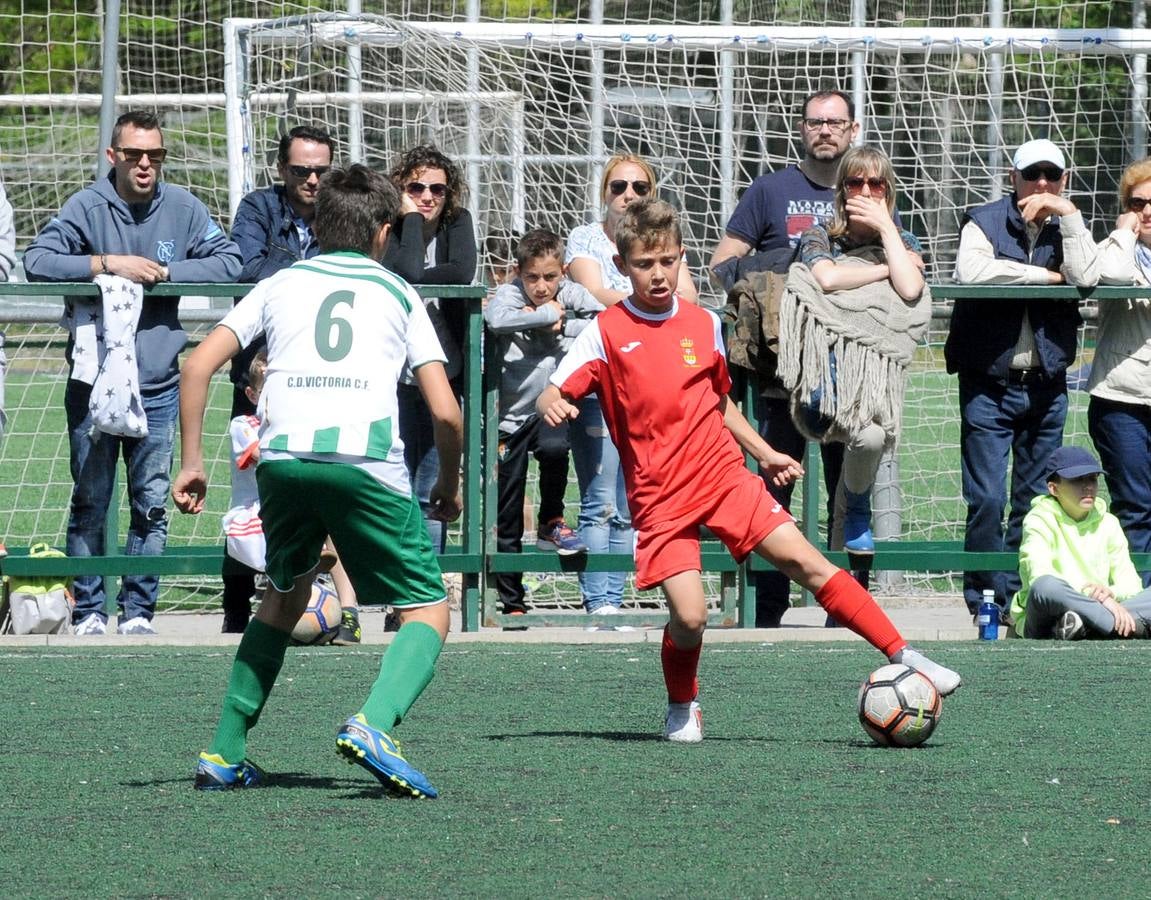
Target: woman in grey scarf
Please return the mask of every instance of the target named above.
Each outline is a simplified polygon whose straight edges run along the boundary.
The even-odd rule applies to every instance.
[[[870,494],[883,451],[897,444],[907,367],[930,319],[930,296],[925,285],[920,241],[895,223],[896,186],[891,162],[880,150],[865,146],[852,148],[842,158],[837,172],[834,219],[804,231],[800,243],[800,261],[792,267],[782,304],[780,332],[780,375],[792,392],[792,411],[799,428],[814,440],[842,440],[847,446],[837,502],[844,534],[832,536],[831,545],[862,554],[873,553]]]

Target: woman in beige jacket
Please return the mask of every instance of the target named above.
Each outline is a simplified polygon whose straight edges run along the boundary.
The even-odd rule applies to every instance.
[[[1142,297],[1100,301],[1097,347],[1088,387],[1090,395],[1088,415],[1089,432],[1098,452],[1111,498],[1111,509],[1121,522],[1133,553],[1151,552],[1151,289]],[[1119,185],[1120,214],[1110,235],[1099,244],[1101,283],[1151,286],[1151,158],[1127,166]],[[1150,573],[1143,573],[1144,584],[1151,582]]]

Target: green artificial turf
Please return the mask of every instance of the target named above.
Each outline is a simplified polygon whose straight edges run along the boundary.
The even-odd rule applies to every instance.
[[[873,747],[854,718],[857,684],[882,658],[861,644],[713,644],[705,648],[701,675],[706,741],[694,747],[657,741],[664,705],[657,644],[594,646],[448,644],[433,683],[395,735],[442,793],[437,801],[390,800],[363,770],[347,765],[334,754],[334,731],[354,711],[378,667],[378,652],[330,648],[292,650],[248,751],[272,775],[266,788],[206,795],[190,787],[195,755],[209,740],[232,652],[221,648],[5,650],[0,656],[5,698],[1,882],[5,896],[325,896],[476,897],[1001,896],[1144,895],[1149,824],[1145,754],[1151,722],[1138,675],[1151,664],[1151,644],[1002,642],[927,646],[938,659],[961,670],[966,685],[944,703],[943,723],[925,746],[911,751]]]

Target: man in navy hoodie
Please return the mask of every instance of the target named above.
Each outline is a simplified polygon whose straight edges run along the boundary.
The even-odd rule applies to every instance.
[[[1028,297],[956,300],[945,348],[947,371],[958,375],[961,428],[962,492],[967,505],[965,549],[972,551],[1018,551],[1024,518],[1034,497],[1047,493],[1047,462],[1061,445],[1068,404],[1065,373],[1075,358],[1080,317],[1077,298]],[[1077,207],[1064,194],[1071,174],[1062,150],[1048,139],[1035,139],[1021,145],[1012,158],[1010,195],[968,211],[962,226],[955,270],[956,281],[969,284],[1070,285],[1089,287],[1098,282],[1099,264],[1092,235]],[[1020,585],[1018,572],[965,572],[964,600],[974,614],[984,589],[992,589],[1004,613]],[[1010,499],[1007,494],[1007,460],[1012,458]],[[1009,502],[1006,532],[1003,513]]]
[[[241,252],[210,215],[205,205],[184,189],[159,181],[166,152],[158,117],[147,112],[127,112],[116,121],[106,155],[113,168],[108,176],[71,196],[28,247],[23,261],[29,281],[88,282],[100,274],[115,275],[147,287],[162,282],[233,282],[241,274]],[[178,316],[179,297],[145,296],[136,331],[135,356],[148,436],[124,437],[93,429],[93,385],[70,376],[65,391],[73,485],[66,541],[67,555],[79,557],[105,554],[105,518],[111,502],[117,459],[124,457],[131,511],[126,548],[128,555],[160,555],[166,546],[168,496],[174,432],[178,413],[179,355],[187,340]],[[120,634],[152,634],[159,580],[156,575],[124,576],[117,602]],[[81,575],[74,580],[74,622],[77,634],[104,634],[106,626],[104,578]],[[66,356],[75,376],[75,328],[71,328]],[[66,302],[65,323],[75,322],[77,306],[72,298]]]

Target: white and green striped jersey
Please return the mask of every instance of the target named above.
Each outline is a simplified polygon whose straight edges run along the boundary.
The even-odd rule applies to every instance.
[[[410,494],[397,421],[397,384],[403,370],[446,359],[420,297],[408,283],[365,255],[340,251],[302,260],[260,282],[220,323],[234,332],[243,347],[263,333],[267,338],[268,369],[259,404],[261,455],[334,456],[345,462],[364,462],[383,483]]]

